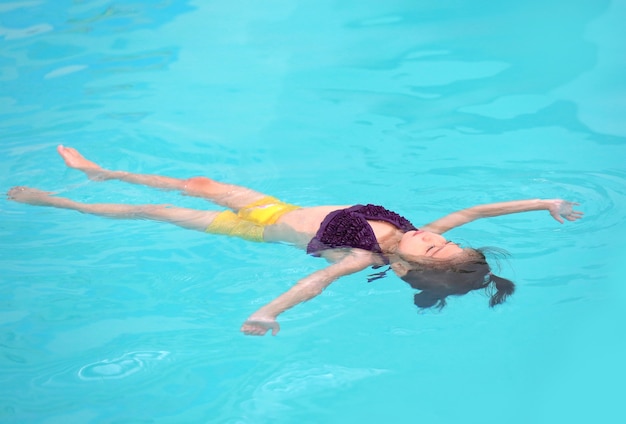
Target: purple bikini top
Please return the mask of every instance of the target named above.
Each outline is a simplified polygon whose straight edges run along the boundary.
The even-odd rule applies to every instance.
[[[405,218],[394,212],[388,210],[381,206],[368,204],[366,205],[356,205],[346,209],[334,211],[326,216],[315,236],[309,243],[307,247],[307,253],[318,256],[321,251],[334,248],[357,248],[366,250],[376,253],[382,253],[373,230],[366,220],[383,221],[391,224],[404,232],[418,229]]]

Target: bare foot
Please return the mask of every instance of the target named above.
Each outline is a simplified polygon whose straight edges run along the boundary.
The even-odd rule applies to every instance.
[[[52,197],[51,197],[49,192],[45,192],[41,190],[33,188],[20,186],[11,188],[7,194],[9,199],[17,202],[22,203],[33,205],[49,205],[51,202]]]
[[[58,152],[64,160],[67,166],[84,172],[90,179],[99,180],[105,180],[108,172],[95,163],[88,160],[77,151],[76,149],[60,145],[56,148]]]

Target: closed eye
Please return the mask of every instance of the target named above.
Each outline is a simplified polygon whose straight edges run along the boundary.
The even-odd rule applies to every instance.
[[[432,249],[436,247],[437,247],[439,248],[433,253],[435,254],[439,251],[446,247],[447,245],[454,244],[453,242],[449,241],[444,244],[444,245],[439,246],[434,245],[428,248],[426,252],[427,253]]]

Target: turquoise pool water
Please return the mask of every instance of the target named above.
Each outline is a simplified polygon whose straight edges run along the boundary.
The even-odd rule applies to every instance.
[[[625,299],[623,265],[626,254],[626,88],[624,51],[626,2],[597,0],[504,2],[412,1],[69,1],[0,1],[0,175],[4,192],[16,184],[38,187],[85,202],[169,203],[206,209],[200,200],[116,182],[89,182],[78,172],[66,169],[53,148],[60,143],[73,146],[106,167],[181,177],[204,175],[249,186],[301,205],[371,202],[383,204],[422,224],[451,211],[479,203],[522,198],[561,197],[581,202],[585,220],[561,225],[539,212],[479,221],[449,233],[453,239],[476,246],[498,246],[512,255],[500,263],[500,274],[517,282],[517,294],[494,311],[480,293],[450,299],[444,311],[416,312],[410,287],[393,276],[367,285],[365,272],[342,279],[318,298],[283,314],[278,337],[250,338],[239,334],[239,326],[251,312],[324,263],[286,246],[253,244],[141,221],[117,221],[0,201],[0,422],[7,423],[475,423],[623,422]]]

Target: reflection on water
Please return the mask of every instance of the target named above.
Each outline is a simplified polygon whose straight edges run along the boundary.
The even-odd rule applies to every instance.
[[[255,391],[251,395],[251,399],[243,402],[240,406],[242,410],[240,415],[255,422],[269,422],[273,420],[279,420],[291,411],[296,412],[295,416],[307,414],[294,411],[300,403],[313,405],[315,397],[323,397],[328,395],[339,396],[361,381],[382,375],[389,371],[381,369],[361,369],[328,364],[319,366],[307,363],[292,362],[286,364],[263,382],[259,384]],[[302,401],[309,398],[310,402]]]

